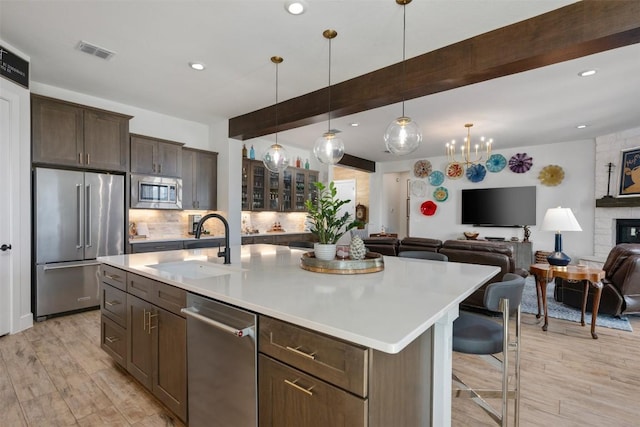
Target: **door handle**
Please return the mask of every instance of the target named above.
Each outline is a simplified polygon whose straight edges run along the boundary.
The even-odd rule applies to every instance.
[[[3,251],[11,250],[12,248],[11,244],[3,244],[0,246],[0,250]]]
[[[91,186],[90,184],[86,186],[85,207],[85,246],[88,248],[92,247],[92,225],[91,221],[92,217],[91,208]]]

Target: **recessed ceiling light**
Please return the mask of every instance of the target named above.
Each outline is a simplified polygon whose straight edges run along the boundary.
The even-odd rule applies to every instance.
[[[199,71],[205,70],[204,69],[206,68],[204,64],[203,63],[195,62],[189,62],[189,66],[193,69]]]
[[[295,15],[299,15],[305,12],[307,6],[306,1],[302,0],[289,0],[285,2],[285,10],[291,14]]]
[[[587,125],[585,124],[579,124],[581,125],[577,125],[576,128],[578,129],[582,129],[587,128]]]
[[[578,75],[582,77],[586,77],[595,75],[597,72],[597,70],[593,69],[589,70],[587,70],[581,71]]]
[[[359,125],[359,123],[355,122],[348,124],[352,127],[358,127]]]

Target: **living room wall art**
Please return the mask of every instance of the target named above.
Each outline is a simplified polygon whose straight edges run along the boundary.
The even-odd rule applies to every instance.
[[[635,148],[627,149],[622,151],[622,155],[621,162],[622,166],[621,171],[619,196],[625,197],[626,196],[640,196],[640,147]]]
[[[533,165],[533,158],[529,156],[525,153],[518,153],[510,158],[509,163],[509,167],[512,172],[517,173],[525,173],[529,171]]]
[[[543,168],[540,172],[538,178],[543,185],[550,186],[555,186],[559,185],[562,181],[564,177],[564,172],[561,166],[555,165],[548,165]]]

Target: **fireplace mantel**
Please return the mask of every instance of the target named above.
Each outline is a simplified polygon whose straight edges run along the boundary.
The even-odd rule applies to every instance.
[[[634,207],[640,207],[640,197],[623,197],[619,198],[613,197],[605,197],[596,200],[596,207],[603,208],[611,208]]]

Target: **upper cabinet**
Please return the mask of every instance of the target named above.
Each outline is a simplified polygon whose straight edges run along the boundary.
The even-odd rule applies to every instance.
[[[178,177],[182,177],[182,143],[144,136],[135,134],[131,134],[131,172],[139,174]]]
[[[32,94],[31,98],[32,156],[33,163],[81,167],[87,169],[124,172],[128,170],[129,160],[129,121],[131,116],[106,111]]]
[[[281,173],[275,173],[268,170],[261,161],[243,159],[242,168],[242,210],[257,211],[281,211],[285,212],[306,211],[305,200],[315,199],[315,188],[314,184],[318,179],[318,171],[289,167]]]
[[[183,184],[182,205],[184,209],[217,210],[217,153],[213,152],[187,148],[182,148],[182,174]]]

